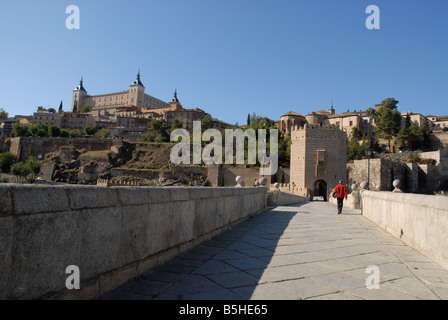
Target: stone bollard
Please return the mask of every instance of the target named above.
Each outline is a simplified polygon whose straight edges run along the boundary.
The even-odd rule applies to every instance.
[[[376,189],[376,191],[381,191],[381,184],[377,184],[375,187]]]
[[[352,203],[352,208],[356,209],[360,209],[360,195],[359,193],[357,184],[353,184],[351,187],[352,191],[350,195],[350,196]]]
[[[394,180],[393,185],[395,189],[392,191],[398,193],[403,193],[403,191],[399,188],[400,186],[400,180],[398,179],[396,180]]]
[[[244,181],[242,177],[241,176],[237,176],[235,180],[236,180],[237,184],[235,187],[244,187]]]
[[[276,189],[279,189],[280,185],[277,181],[274,185],[275,190]]]
[[[358,187],[356,183],[354,184],[352,184],[351,188],[352,190],[351,195],[355,196],[356,194],[356,196],[359,195],[359,192],[357,191]]]
[[[265,177],[263,177],[259,179],[259,185],[264,186],[268,185],[267,184],[267,178]]]
[[[367,182],[363,182],[360,184],[361,190],[367,190],[368,183]]]

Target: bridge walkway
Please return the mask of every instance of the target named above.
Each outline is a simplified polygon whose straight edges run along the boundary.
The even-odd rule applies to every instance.
[[[448,299],[448,271],[386,232],[354,210],[345,210],[339,217],[334,206],[325,202],[309,202],[300,205],[277,207],[239,225],[234,228],[162,265],[101,298],[107,300],[268,300],[329,299],[400,300],[443,300]],[[378,275],[380,289],[368,289],[375,284],[374,279]],[[368,269],[371,265],[378,268]]]

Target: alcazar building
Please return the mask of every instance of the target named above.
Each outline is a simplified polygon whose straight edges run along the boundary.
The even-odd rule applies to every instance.
[[[82,77],[79,86],[73,91],[73,96],[71,110],[73,112],[77,112],[84,106],[88,105],[95,111],[100,111],[101,114],[115,114],[117,108],[124,107],[129,107],[146,108],[151,109],[168,107],[168,103],[154,97],[145,93],[145,87],[140,79],[140,72],[139,70],[136,80],[129,86],[129,90],[121,92],[98,95],[89,95],[83,85],[83,81]]]

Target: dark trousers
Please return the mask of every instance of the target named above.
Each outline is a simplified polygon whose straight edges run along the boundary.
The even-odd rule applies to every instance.
[[[338,212],[342,212],[343,206],[344,198],[337,198],[338,210]]]

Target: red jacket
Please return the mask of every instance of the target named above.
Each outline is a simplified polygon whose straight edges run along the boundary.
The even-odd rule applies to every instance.
[[[337,198],[343,198],[347,199],[347,195],[348,196],[346,187],[342,184],[338,184],[335,188],[332,194],[334,196],[335,193],[337,193]]]

